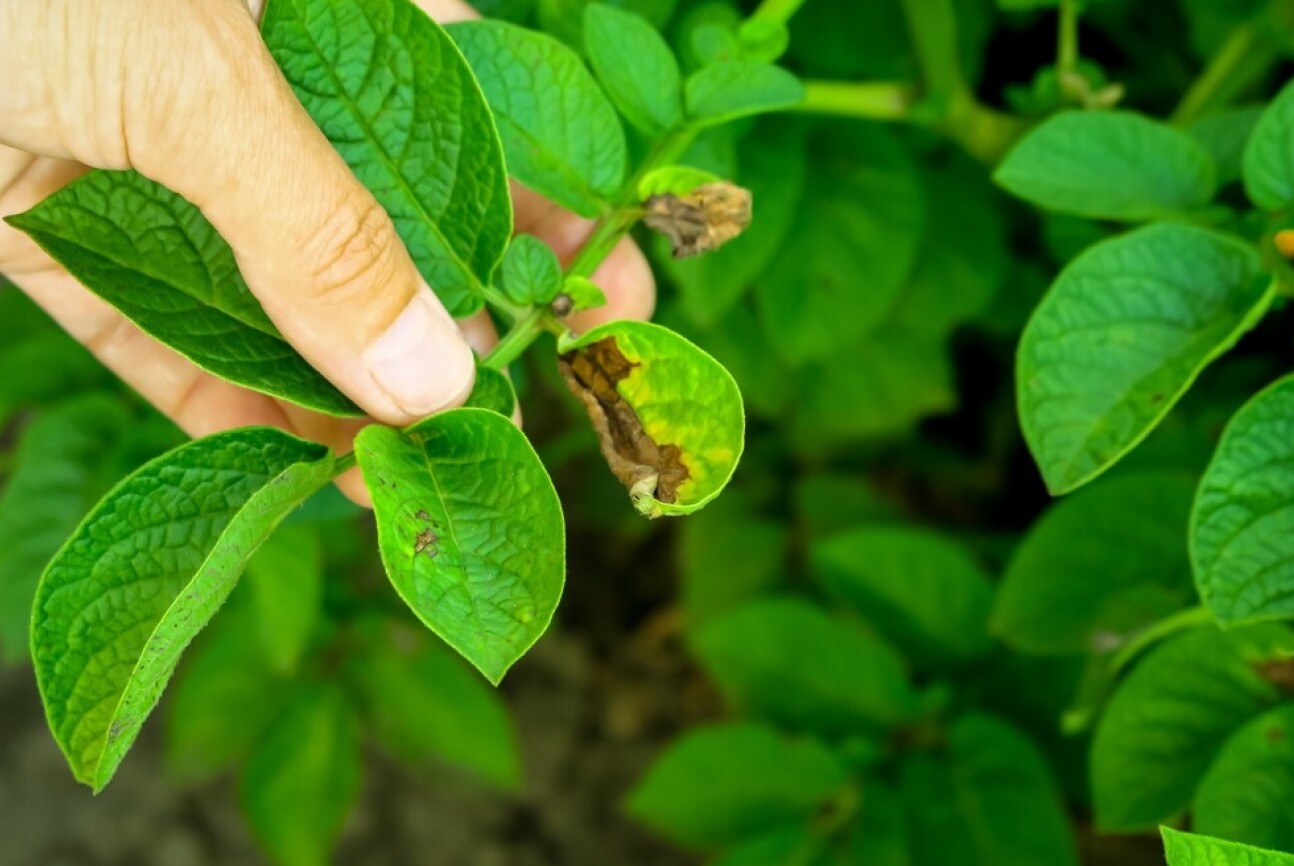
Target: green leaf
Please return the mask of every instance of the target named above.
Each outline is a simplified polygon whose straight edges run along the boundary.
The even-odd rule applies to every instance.
[[[1005,279],[1011,255],[998,201],[1002,196],[990,186],[981,166],[965,157],[925,172],[929,219],[906,287],[901,292],[893,311],[893,322],[908,332],[942,337],[986,310],[997,295]]]
[[[421,621],[496,683],[546,630],[560,597],[565,577],[564,527],[561,507],[552,483],[526,437],[509,419],[486,409],[452,410],[426,419],[403,433],[377,424],[365,428],[355,440],[357,460],[374,501],[381,557],[394,588]]]
[[[903,791],[909,817],[909,839],[914,865],[957,864],[961,866],[1071,866],[1078,862],[1067,816],[1043,757],[1029,740],[1007,725],[989,716],[969,715],[958,719],[948,732],[947,753],[941,757],[918,753],[904,765]]]
[[[326,449],[270,428],[244,428],[197,440],[151,461],[118,484],[98,504],[50,563],[37,589],[32,620],[32,658],[50,726],[77,779],[99,790],[107,784],[154,706],[187,645],[228,597],[246,562],[289,511],[332,478],[334,460]]]
[[[524,306],[550,304],[562,289],[563,281],[562,266],[555,252],[546,244],[537,238],[529,235],[518,235],[512,242],[504,259],[498,285],[512,302]]]
[[[14,469],[0,495],[0,548],[6,552],[0,560],[0,649],[8,662],[27,659],[32,602],[42,570],[103,491],[97,465],[104,453],[118,444],[129,428],[131,419],[120,401],[107,395],[92,394],[73,399],[42,414],[24,431],[13,455]]]
[[[931,666],[962,662],[984,655],[990,647],[987,625],[993,594],[988,575],[965,549],[948,538],[926,530],[896,526],[859,529],[834,536],[810,547],[811,574],[824,588],[862,616],[865,621],[909,656]]]
[[[1098,723],[1091,751],[1091,781],[1096,824],[1104,832],[1138,831],[1176,816],[1188,806],[1192,793],[1226,739],[1235,729],[1283,699],[1281,689],[1263,675],[1274,664],[1285,663],[1294,648],[1294,635],[1283,627],[1267,624],[1228,632],[1206,628],[1175,637],[1151,650],[1121,683]]]
[[[1208,203],[1216,192],[1216,170],[1208,151],[1189,134],[1130,112],[1065,111],[1050,118],[1021,139],[995,172],[994,180],[1012,194],[1046,209],[1092,218],[1131,221],[1149,220],[1196,209]]]
[[[690,118],[708,124],[725,123],[741,117],[785,109],[799,104],[804,98],[804,87],[794,75],[772,64],[759,61],[734,59],[711,64],[703,67],[688,77],[685,87],[687,112]]]
[[[538,19],[542,28],[578,50],[584,45],[584,9],[599,0],[537,0]],[[606,0],[607,4],[641,16],[657,29],[663,28],[668,22],[679,0]]]
[[[167,769],[184,783],[204,783],[246,758],[292,697],[294,685],[271,669],[258,642],[249,638],[249,632],[256,627],[249,604],[224,613],[195,644],[177,678],[166,707],[166,733],[165,746]]]
[[[1195,486],[1191,476],[1170,472],[1142,472],[1104,479],[1053,506],[1033,525],[1011,559],[998,592],[991,628],[1011,647],[1022,652],[1056,654],[1099,652],[1121,644],[1142,628],[1192,602],[1190,570],[1184,536]]]
[[[819,854],[827,841],[814,832],[814,828],[802,820],[796,823],[768,831],[760,831],[724,851],[722,855],[708,862],[707,866],[785,866],[798,863],[811,863],[815,866],[826,866],[814,855]]]
[[[791,740],[769,727],[756,723],[731,723],[693,729],[671,745],[630,794],[625,804],[629,815],[679,843],[698,848],[711,848],[735,842],[779,823],[808,819],[844,785],[847,776],[832,754],[812,740]]]
[[[765,124],[741,143],[739,182],[750,191],[758,215],[741,235],[709,254],[678,259],[669,253],[669,242],[663,237],[658,238],[656,259],[669,278],[677,283],[684,313],[696,324],[710,328],[740,300],[775,259],[796,220],[806,181],[808,161],[803,134],[785,125]],[[659,175],[653,174],[644,179],[639,192],[647,193],[649,181],[659,182]],[[651,192],[679,192],[675,189],[652,189]]]
[[[471,21],[452,24],[448,30],[469,61],[495,117],[503,143],[509,173],[521,183],[585,217],[596,217],[620,191],[627,160],[624,133],[614,110],[577,55],[554,38],[500,21]]]
[[[261,740],[249,758],[239,786],[240,802],[255,835],[280,866],[324,866],[332,861],[330,852],[345,819],[360,794],[362,768],[359,731],[356,719],[339,691],[320,685],[298,696]]]
[[[654,27],[639,15],[602,4],[592,4],[585,9],[584,44],[591,65],[612,101],[629,122],[649,137],[657,137],[679,126],[683,122],[682,82],[679,67],[669,46]]]
[[[657,195],[671,195],[682,197],[692,192],[698,187],[709,184],[722,182],[723,179],[716,174],[686,165],[668,165],[651,171],[644,175],[637,188],[637,194],[640,200],[645,201]]]
[[[566,279],[561,292],[570,298],[572,312],[576,312],[605,306],[607,302],[606,294],[595,284],[587,278],[579,276],[571,276]]]
[[[1288,619],[1294,611],[1289,589],[1294,573],[1294,558],[1289,549],[1290,530],[1294,527],[1294,498],[1290,485],[1294,475],[1294,440],[1294,377],[1286,377],[1266,388],[1246,404],[1229,423],[1197,490],[1190,526],[1190,551],[1198,593],[1215,617],[1225,625],[1269,619]]]
[[[7,421],[15,412],[65,400],[71,395],[112,386],[113,376],[89,351],[70,337],[22,292],[8,285],[0,278],[0,371],[22,371],[22,375],[0,376],[0,423]]]
[[[710,621],[692,635],[695,653],[730,702],[791,728],[835,736],[881,730],[909,720],[915,710],[915,697],[907,682],[900,657],[878,639],[837,620],[806,601],[790,598],[770,598],[751,603]]]
[[[571,390],[581,399],[600,438],[603,453],[617,478],[628,488],[636,509],[648,517],[695,513],[722,491],[734,472],[744,446],[744,412],[740,393],[730,374],[710,356],[669,329],[643,322],[614,321],[592,329],[576,339],[559,341],[560,366]]]
[[[478,367],[473,390],[464,404],[464,408],[477,408],[488,409],[511,419],[516,409],[517,397],[510,379],[500,371],[485,367]]]
[[[318,532],[315,528],[299,525],[284,527],[267,540],[247,563],[245,580],[248,584],[255,615],[255,626],[266,661],[276,671],[286,674],[296,672],[314,630],[323,617],[324,575],[323,553]]]
[[[1216,166],[1220,185],[1231,183],[1242,179],[1244,156],[1250,138],[1265,109],[1264,105],[1249,105],[1225,110],[1194,121],[1188,128],[1188,132],[1200,142],[1211,155]]]
[[[797,524],[805,530],[812,540],[833,535],[862,523],[876,521],[892,521],[899,517],[899,512],[895,505],[886,499],[864,479],[844,473],[821,472],[814,474],[802,474],[796,480],[793,494],[794,512]]]
[[[855,444],[860,438],[892,436],[905,432],[921,418],[953,409],[957,398],[949,349],[944,340],[912,334],[897,328],[883,328],[839,350],[834,356],[808,366],[797,373],[799,404],[792,426],[792,438],[796,448],[803,454],[819,454],[826,448]]]
[[[1261,849],[1220,839],[1178,831],[1167,827],[1160,828],[1164,842],[1168,866],[1294,866],[1294,855]]]
[[[418,766],[442,764],[463,768],[500,787],[516,790],[521,784],[521,766],[516,733],[506,707],[497,691],[489,687],[472,668],[433,639],[413,637],[392,623],[373,623],[376,627],[354,665],[354,679],[364,696],[369,725],[380,743],[403,764]]]
[[[780,522],[758,515],[739,489],[730,492],[704,511],[684,522],[680,528],[678,559],[685,626],[689,631],[720,615],[754,599],[781,581],[786,571],[791,540],[788,528]]]
[[[294,351],[272,324],[240,276],[232,251],[193,204],[136,173],[95,171],[65,187],[26,213],[6,218],[9,223],[24,232],[83,284],[116,308],[148,334],[176,350],[203,369],[236,384],[333,415],[360,415],[360,411]]]
[[[810,360],[829,359],[843,369],[850,367],[832,357],[857,344],[888,317],[913,269],[926,220],[926,198],[917,168],[905,146],[887,129],[869,125],[819,142],[811,153],[807,194],[797,209],[784,245],[758,280],[757,291],[761,315],[774,348],[788,362],[798,365]]]
[[[1187,390],[1204,367],[1227,350],[1264,314],[1273,293],[1261,277],[1259,258],[1252,247],[1228,236],[1187,225],[1157,224],[1096,245],[1078,257],[1062,273],[1035,312],[1022,337],[1017,359],[1017,396],[1024,435],[1052,494],[1062,494],[1092,480],[1141,442]]]
[[[1261,116],[1248,140],[1243,157],[1243,175],[1246,192],[1255,205],[1267,211],[1284,210],[1294,205],[1294,80],[1285,86]]]
[[[1251,721],[1232,735],[1226,742],[1197,788],[1192,809],[1192,828],[1201,833],[1267,848],[1289,850],[1294,847],[1294,818],[1289,808],[1294,792],[1294,706],[1287,703]]]
[[[306,109],[358,177],[387,211],[419,270],[453,315],[464,316],[480,308],[482,291],[503,254],[512,230],[512,214],[502,149],[488,107],[464,59],[446,33],[414,3],[403,0],[269,0],[261,23],[266,44]]]

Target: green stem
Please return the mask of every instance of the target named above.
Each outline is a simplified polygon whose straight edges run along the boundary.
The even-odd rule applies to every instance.
[[[1138,656],[1151,646],[1176,633],[1215,621],[1211,612],[1202,605],[1174,613],[1149,626],[1137,634],[1120,649],[1111,661],[1111,670],[1115,675],[1122,671]]]
[[[761,20],[770,21],[785,25],[790,20],[806,0],[764,0],[751,16],[749,20]]]
[[[530,311],[529,307],[519,305],[511,301],[502,291],[495,287],[491,286],[483,288],[483,294],[486,301],[492,308],[501,313],[512,322],[516,322],[522,318]]]
[[[802,112],[883,120],[903,120],[908,118],[916,97],[915,90],[911,85],[899,82],[859,82],[853,83],[809,80],[805,82],[805,100],[795,109]]]
[[[1062,86],[1067,79],[1077,72],[1079,56],[1078,39],[1078,30],[1079,10],[1077,0],[1062,0],[1059,11],[1057,62],[1057,70]]]
[[[547,321],[551,314],[544,307],[534,307],[529,310],[512,325],[482,362],[482,366],[496,370],[501,370],[521,355],[530,345],[547,327]]]
[[[565,271],[568,276],[591,277],[593,273],[642,215],[642,209],[638,201],[637,189],[644,177],[654,169],[677,161],[696,138],[701,128],[689,125],[670,133],[655,145],[630,179],[623,186],[614,206],[598,223],[590,237]]]
[[[333,479],[341,475],[357,466],[357,459],[353,451],[337,457],[333,470]]]
[[[1257,25],[1251,22],[1236,27],[1204,70],[1188,90],[1171,117],[1171,121],[1180,126],[1187,125],[1213,109],[1226,104],[1263,77],[1279,58],[1279,52],[1270,39],[1265,38]]]
[[[928,97],[936,101],[951,101],[960,97],[967,89],[961,74],[958,49],[956,16],[952,0],[901,0]]]

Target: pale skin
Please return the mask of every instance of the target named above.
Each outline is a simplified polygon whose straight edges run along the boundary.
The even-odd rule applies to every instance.
[[[482,354],[498,339],[485,313],[454,323],[422,281],[387,216],[347,168],[301,107],[265,49],[255,24],[264,0],[113,0],[0,0],[0,217],[24,211],[90,168],[134,169],[182,194],[199,207],[230,244],[248,284],[286,339],[317,369],[377,421],[400,426],[463,402],[474,380],[473,349]],[[194,437],[245,425],[273,425],[348,452],[353,436],[365,422],[323,416],[219,380],[149,337],[72,278],[22,234],[0,222],[0,271],[140,394]],[[642,253],[627,240],[615,248],[594,276],[609,302],[572,323],[579,330],[609,319],[650,317],[655,285]],[[514,185],[515,229],[542,238],[566,260],[578,250],[593,225],[523,188]],[[471,17],[474,12],[459,0],[416,0],[441,23]],[[338,482],[353,499],[367,501],[354,471]]]

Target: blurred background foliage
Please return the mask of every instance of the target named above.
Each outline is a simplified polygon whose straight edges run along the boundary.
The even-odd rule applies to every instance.
[[[1095,722],[1145,628],[1194,605],[1184,531],[1192,491],[1226,418],[1288,359],[1287,314],[1276,315],[1206,376],[1143,447],[1082,493],[1050,504],[1017,431],[1012,375],[1015,340],[1058,267],[1114,229],[1096,222],[1038,214],[994,189],[988,172],[1017,129],[1072,99],[1055,75],[1057,11],[1047,0],[952,0],[958,65],[951,72],[981,114],[960,115],[914,100],[885,119],[856,116],[824,82],[879,82],[915,90],[931,71],[900,0],[808,0],[791,21],[785,65],[809,81],[810,109],[714,129],[683,160],[751,188],[757,215],[748,233],[715,255],[675,262],[658,238],[642,237],[661,282],[658,317],[719,357],[741,384],[750,418],[746,457],[729,493],[694,518],[643,522],[602,467],[593,436],[557,377],[549,344],[515,370],[529,431],[559,484],[570,528],[570,579],[555,630],[496,692],[415,624],[381,579],[371,521],[332,490],[310,502],[257,556],[226,611],[189,654],[166,704],[163,753],[176,787],[208,793],[233,785],[253,836],[276,863],[323,864],[340,834],[350,863],[715,863],[723,866],[1160,864],[1157,841],[1094,834],[1090,761],[1160,772],[1131,755],[1089,758]],[[12,289],[0,289],[0,471],[0,647],[9,666],[25,664],[27,611],[40,569],[98,496],[128,470],[181,437]],[[1294,40],[1279,27],[1291,4],[1264,0],[1110,0],[1091,3],[1082,20],[1082,74],[1095,93],[1117,82],[1127,105],[1167,117],[1219,51],[1248,47],[1226,119],[1205,112],[1192,128],[1235,158],[1259,102],[1281,81]],[[358,797],[378,801],[401,772],[460,796],[470,788],[509,805],[510,824],[489,830],[520,841],[503,856],[483,837],[378,856],[397,831],[358,830],[347,817]],[[728,52],[761,50],[739,26],[752,5],[720,0],[617,0],[662,29],[686,66]],[[584,0],[475,0],[482,13],[540,27],[578,47]],[[4,823],[19,813],[0,808],[1,863],[55,862],[53,835]],[[561,772],[525,750],[530,724],[579,726]],[[580,743],[617,770],[581,792]],[[5,706],[6,725],[39,725],[28,697]],[[206,836],[186,862],[223,864],[226,848]],[[1225,646],[1175,647],[1184,663],[1226,656]],[[583,702],[578,713],[552,709],[536,693]],[[1203,768],[1173,782],[1184,807]],[[5,770],[7,791],[48,783]],[[436,830],[452,813],[403,817]],[[115,862],[87,842],[84,863]],[[1275,691],[1254,696],[1255,711],[1279,702]],[[567,799],[575,818],[555,818],[553,802]]]

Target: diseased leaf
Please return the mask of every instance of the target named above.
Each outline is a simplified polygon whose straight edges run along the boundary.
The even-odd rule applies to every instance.
[[[1189,562],[1184,537],[1194,490],[1194,479],[1181,472],[1142,472],[1103,479],[1054,505],[1032,527],[1013,555],[999,588],[993,616],[993,631],[1012,647],[1022,652],[1055,654],[1100,652],[1120,645],[1144,627],[1192,603]]]
[[[473,390],[464,404],[464,408],[477,408],[488,409],[511,419],[516,409],[517,403],[516,393],[509,378],[500,371],[485,367],[478,367]]]
[[[692,641],[698,658],[731,703],[791,728],[832,736],[843,736],[883,730],[910,719],[915,710],[915,697],[906,680],[900,657],[878,639],[835,619],[809,602],[790,598],[766,598],[714,618],[693,634]]]
[[[987,573],[966,550],[948,538],[929,531],[895,526],[856,529],[815,544],[810,550],[811,571],[816,581],[907,654],[928,665],[962,662],[983,655],[991,647],[987,627],[993,592]]]
[[[1030,741],[1002,722],[985,715],[967,715],[957,720],[949,731],[946,757],[918,754],[904,766],[903,792],[908,814],[912,862],[924,864],[954,863],[972,866],[1067,866],[1078,862],[1065,811],[1043,758]]]
[[[1012,194],[1050,210],[1100,219],[1138,221],[1154,219],[1199,208],[1209,202],[1216,189],[1216,169],[1208,152],[1191,135],[1137,114],[1121,111],[1065,111],[1050,118],[1021,139],[995,172],[994,180]]]
[[[529,235],[517,235],[509,247],[500,272],[499,286],[512,302],[524,306],[550,304],[561,290],[563,282],[562,265],[553,249],[537,238]]]
[[[366,427],[355,440],[356,457],[373,498],[382,560],[394,588],[421,621],[496,683],[548,628],[566,577],[563,515],[552,483],[527,439],[509,419],[486,409],[464,408],[435,415],[402,432],[377,425]]]
[[[107,395],[93,394],[75,398],[40,415],[22,434],[13,457],[14,469],[0,494],[0,547],[6,552],[0,560],[0,649],[5,660],[13,664],[28,657],[29,629],[33,599],[43,568],[104,490],[95,464],[125,436],[131,419],[119,401]]]
[[[393,623],[373,623],[376,627],[360,656],[355,661],[353,679],[363,695],[369,723],[380,744],[404,764],[423,767],[445,764],[466,770],[499,787],[516,790],[521,784],[521,767],[516,733],[503,700],[474,670],[433,638],[413,639]]]
[[[248,822],[259,840],[281,866],[320,866],[331,861],[330,852],[345,818],[359,796],[362,770],[359,726],[343,695],[333,688],[318,686],[297,696],[258,744],[248,760],[239,788],[240,800]]]
[[[681,844],[699,848],[711,848],[735,842],[779,824],[807,820],[845,784],[847,776],[832,754],[812,740],[791,740],[769,727],[755,723],[731,723],[693,729],[671,745],[629,795],[625,807],[631,816]]]
[[[1168,866],[1294,866],[1294,855],[1261,849],[1230,841],[1178,831],[1167,827],[1159,827],[1164,841]]]
[[[1196,790],[1192,810],[1192,828],[1200,833],[1267,848],[1289,850],[1294,847],[1294,815],[1290,814],[1289,804],[1294,796],[1294,705],[1286,704],[1248,722],[1227,740]]]
[[[464,59],[446,33],[414,3],[403,0],[269,0],[261,23],[266,44],[304,106],[360,180],[389,214],[420,272],[453,315],[466,316],[482,306],[482,285],[488,283],[512,233],[512,213],[502,150],[490,111]]]
[[[1190,527],[1190,554],[1199,596],[1223,625],[1290,617],[1294,610],[1290,589],[1294,574],[1294,552],[1289,545],[1294,524],[1294,465],[1294,377],[1287,377],[1271,385],[1249,401],[1231,420],[1197,489]]]
[[[1294,205],[1294,81],[1290,81],[1268,106],[1258,121],[1249,138],[1243,156],[1243,175],[1245,188],[1249,198],[1257,207],[1270,211],[1284,210]]]
[[[291,509],[332,479],[334,460],[326,449],[271,428],[244,428],[193,441],[142,466],[103,498],[50,563],[37,589],[32,620],[32,658],[50,726],[77,779],[99,790],[107,784],[157,702],[184,649],[227,598],[249,558]]]
[[[740,392],[728,372],[710,356],[669,329],[643,322],[617,321],[598,326],[574,340],[562,340],[559,345],[561,371],[573,393],[582,401],[599,436],[602,451],[617,478],[628,488],[636,509],[648,517],[693,513],[719,494],[733,474],[744,446],[744,412]]]
[[[111,304],[145,332],[179,352],[205,370],[233,383],[333,415],[360,415],[360,411],[313,368],[281,337],[243,281],[230,248],[192,203],[134,172],[95,171],[63,188],[24,214],[8,217],[7,222],[26,233],[84,285]]]
[[[685,87],[687,112],[692,119],[709,124],[725,123],[738,118],[792,107],[804,100],[804,87],[794,75],[772,64],[759,61],[734,59],[706,65],[688,77]]]
[[[784,125],[764,124],[742,142],[737,180],[751,192],[752,206],[758,213],[746,231],[715,252],[687,259],[677,259],[667,253],[659,255],[661,267],[678,286],[683,310],[694,323],[710,328],[737,303],[775,259],[788,233],[799,216],[799,204],[805,185],[808,162],[803,134]],[[684,192],[680,189],[650,188],[647,184],[660,176],[653,174],[644,179],[640,192]]]
[[[669,240],[674,258],[687,258],[713,252],[740,236],[749,226],[752,213],[752,199],[750,191],[724,181],[703,185],[684,195],[667,194],[654,196],[645,203],[643,222],[647,227],[662,234]]]
[[[596,217],[621,190],[627,159],[623,128],[609,102],[575,53],[550,36],[498,21],[470,21],[453,24],[447,29],[467,57],[494,114],[502,140],[509,173],[521,183],[585,217]]]
[[[601,4],[592,4],[585,9],[584,44],[591,65],[612,101],[629,122],[648,136],[659,136],[680,125],[683,121],[682,82],[679,67],[669,46],[655,28],[641,16]]]
[[[1017,402],[1025,437],[1052,494],[1060,495],[1092,480],[1141,442],[1180,398],[1205,366],[1229,349],[1264,313],[1272,297],[1254,248],[1229,236],[1185,225],[1159,223],[1095,245],[1067,266],[1036,310],[1022,336],[1017,359]]]
[[[1091,753],[1091,781],[1096,824],[1104,832],[1138,831],[1174,817],[1188,806],[1192,793],[1226,739],[1235,729],[1284,698],[1278,683],[1286,680],[1294,645],[1294,634],[1280,626],[1263,625],[1227,632],[1206,628],[1175,637],[1151,650],[1123,681],[1108,704],[1096,730]]]

